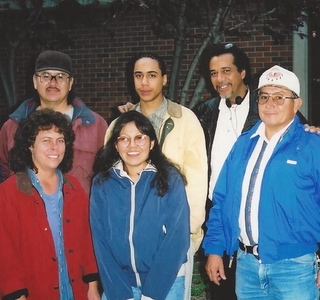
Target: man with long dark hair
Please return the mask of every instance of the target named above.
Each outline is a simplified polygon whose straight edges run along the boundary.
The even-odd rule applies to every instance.
[[[163,93],[163,88],[168,81],[165,62],[162,58],[155,54],[150,52],[136,54],[131,60],[128,65],[128,85],[133,89],[134,97],[138,97],[139,103],[132,108],[140,112],[148,118],[154,126],[160,146],[164,154],[174,163],[180,167],[181,172],[185,175],[187,182],[186,189],[188,201],[190,208],[190,215],[191,237],[192,247],[190,247],[186,275],[186,292],[185,299],[190,299],[191,295],[191,281],[193,269],[193,253],[199,249],[203,236],[202,226],[205,216],[205,205],[207,189],[207,168],[204,135],[200,124],[193,112],[187,108],[166,98]],[[111,131],[111,124],[107,136]]]
[[[202,75],[207,82],[208,87],[216,92],[218,96],[199,104],[194,110],[200,121],[205,133],[209,170],[209,189],[207,205],[207,212],[215,201],[212,196],[219,175],[222,167],[230,151],[240,135],[250,129],[260,120],[258,112],[256,84],[252,80],[250,61],[246,53],[236,45],[230,44],[220,44],[208,46],[203,53],[201,63],[201,67]],[[214,284],[210,284],[211,300],[231,300],[236,299],[235,290],[235,273],[236,259],[231,259],[225,254],[223,258],[225,273],[218,285]],[[207,270],[211,268],[211,257],[209,254],[206,266]],[[306,119],[298,112],[301,123],[307,123]]]
[[[237,251],[236,284],[236,293],[239,300],[250,299],[319,299],[319,279],[316,253],[320,239],[319,222],[319,178],[320,162],[318,152],[320,145],[320,137],[316,134],[307,133],[299,118],[296,114],[302,103],[299,80],[294,73],[275,64],[260,76],[256,101],[261,120],[238,138],[227,158],[221,171],[213,193],[213,205],[211,209],[203,245],[208,261],[206,268],[209,278],[217,285],[226,278],[222,258],[224,251],[231,257]]]

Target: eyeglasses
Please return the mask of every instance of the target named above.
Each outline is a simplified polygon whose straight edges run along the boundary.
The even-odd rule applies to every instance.
[[[137,146],[141,147],[145,145],[147,141],[147,137],[149,136],[142,134],[138,134],[133,138],[134,142]],[[131,141],[132,139],[126,136],[121,136],[117,138],[117,143],[119,147],[124,148],[128,147],[131,143]]]
[[[278,106],[282,106],[284,103],[285,99],[289,99],[293,100],[299,98],[295,96],[290,97],[288,96],[284,96],[283,94],[279,93],[275,93],[271,94],[267,93],[260,93],[258,96],[257,103],[261,105],[265,104],[268,100],[270,96],[275,104]]]
[[[71,76],[67,75],[68,74],[59,73],[55,75],[53,75],[49,73],[44,73],[40,74],[36,74],[34,75],[40,78],[40,82],[45,83],[51,82],[54,78],[55,79],[57,83],[61,84],[65,84],[67,81]]]

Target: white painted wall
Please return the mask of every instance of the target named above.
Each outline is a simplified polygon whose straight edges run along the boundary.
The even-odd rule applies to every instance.
[[[308,26],[306,22],[303,27],[299,28],[299,32],[294,32],[293,35],[293,71],[299,79],[300,83],[300,91],[301,89],[300,96],[303,101],[302,107],[300,109],[301,113],[308,119],[308,83],[309,85],[308,78],[309,71],[308,68]],[[301,33],[306,36],[303,39],[300,37],[299,33]]]

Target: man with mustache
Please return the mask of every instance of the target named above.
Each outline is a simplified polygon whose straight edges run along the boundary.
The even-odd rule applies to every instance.
[[[35,63],[35,72],[33,76],[33,84],[36,92],[35,96],[24,101],[9,117],[2,127],[0,133],[0,182],[4,181],[8,176],[12,174],[8,160],[8,154],[14,143],[14,135],[21,121],[34,111],[39,109],[48,108],[62,113],[69,117],[72,121],[72,126],[75,133],[74,152],[74,156],[73,165],[70,174],[74,175],[80,182],[87,194],[89,194],[93,163],[96,153],[103,145],[105,133],[108,125],[104,118],[89,109],[80,98],[75,96],[72,89],[74,81],[71,60],[68,55],[59,51],[47,50],[40,53]]]
[[[260,120],[258,113],[257,96],[254,84],[251,83],[251,68],[249,59],[245,52],[234,44],[209,45],[203,54],[201,64],[203,76],[219,95],[219,96],[199,104],[194,110],[200,121],[205,133],[209,168],[209,189],[207,205],[207,212],[214,202],[212,196],[214,188],[222,167],[232,147],[242,133],[247,131]],[[211,299],[218,300],[231,300],[236,299],[235,290],[235,259],[231,262],[228,256],[224,255],[225,277],[219,282],[219,286],[214,284],[210,284]],[[208,256],[206,270],[210,269],[211,263],[211,256]],[[303,124],[307,123],[304,117],[298,112],[300,120]]]
[[[222,258],[224,250],[231,258],[237,250],[236,285],[236,293],[239,300],[252,299],[298,299],[319,300],[319,284],[318,261],[316,253],[320,239],[319,220],[319,187],[320,162],[318,150],[320,146],[320,137],[306,132],[304,127],[296,114],[302,103],[299,80],[294,73],[277,65],[263,72],[259,80],[257,100],[260,121],[248,131],[241,135],[230,152],[221,171],[214,190],[213,197],[214,202],[207,224],[207,230],[203,243],[203,247],[208,258],[206,269],[210,280],[219,285],[221,280],[226,278]]]

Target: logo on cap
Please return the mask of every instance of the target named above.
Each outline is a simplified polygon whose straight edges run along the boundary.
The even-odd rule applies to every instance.
[[[283,77],[283,73],[277,72],[269,72],[266,77],[267,80],[272,81],[281,79]]]
[[[267,70],[261,75],[259,80],[258,89],[268,85],[273,85],[283,87],[294,92],[295,94],[299,96],[300,92],[300,85],[298,77],[292,72],[284,68],[277,65],[274,66]]]

